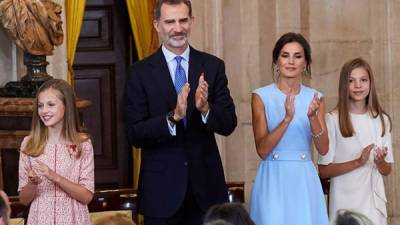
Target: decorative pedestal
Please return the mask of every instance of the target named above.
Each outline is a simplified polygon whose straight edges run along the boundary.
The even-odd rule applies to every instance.
[[[19,155],[18,150],[23,139],[23,138],[29,134],[33,109],[33,98],[4,98],[0,97],[0,189],[4,189],[11,195],[16,193],[16,186],[18,182],[18,159]],[[77,107],[80,112],[91,105],[91,101],[80,99],[76,101]],[[6,166],[4,162],[8,162]]]
[[[0,88],[0,97],[16,97],[31,98],[35,97],[37,91],[40,86],[46,81],[53,78],[47,74],[46,69],[47,65],[49,64],[46,60],[46,55],[33,55],[25,51],[24,56],[24,64],[27,68],[27,74],[21,78],[21,81],[13,81],[9,82],[2,88]]]

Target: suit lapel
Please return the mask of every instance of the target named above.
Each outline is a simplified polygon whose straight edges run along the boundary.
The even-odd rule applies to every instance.
[[[190,118],[195,108],[195,94],[198,84],[199,77],[203,69],[202,60],[201,56],[198,51],[191,47],[190,51],[189,62],[189,70],[188,81],[190,85],[190,92],[188,98],[187,118],[190,122]]]
[[[152,74],[153,80],[158,87],[158,90],[160,90],[160,98],[164,97],[167,101],[170,109],[174,109],[176,105],[177,96],[173,82],[171,78],[167,63],[160,47],[150,62],[152,69]]]

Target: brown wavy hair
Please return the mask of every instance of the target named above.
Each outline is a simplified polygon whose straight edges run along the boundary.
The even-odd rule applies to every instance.
[[[295,42],[301,45],[304,51],[305,61],[306,59],[306,64],[305,73],[306,77],[311,78],[311,62],[312,64],[311,49],[310,45],[308,42],[304,37],[304,36],[299,33],[289,32],[290,33],[286,33],[279,38],[276,43],[273,50],[272,55],[272,62],[271,66],[272,74],[274,74],[274,67],[277,63],[279,56],[280,53],[282,49],[286,44]]]
[[[43,92],[47,90],[55,90],[56,96],[64,103],[65,109],[62,132],[63,137],[67,140],[71,142],[71,150],[74,151],[76,157],[79,158],[81,154],[81,149],[80,144],[89,138],[88,134],[84,133],[84,129],[81,125],[78,112],[76,106],[76,99],[74,91],[66,81],[59,79],[52,79],[42,84],[37,93],[33,105],[33,112],[30,135],[28,140],[22,151],[24,153],[31,156],[36,157],[42,154],[45,146],[48,140],[48,129],[41,120],[38,114],[38,96]]]
[[[376,91],[373,72],[368,62],[361,58],[357,58],[350,60],[343,65],[340,73],[339,88],[339,95],[338,102],[334,110],[338,111],[340,131],[343,137],[352,137],[354,133],[354,130],[350,116],[349,105],[349,78],[352,71],[357,68],[364,68],[367,72],[369,77],[370,83],[370,90],[365,102],[367,109],[374,118],[380,117],[382,128],[381,136],[383,137],[385,134],[386,127],[384,119],[385,114],[389,120],[390,132],[392,128],[391,117],[385,112],[379,103]]]

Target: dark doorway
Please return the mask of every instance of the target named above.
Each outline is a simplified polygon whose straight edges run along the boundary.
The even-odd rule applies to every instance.
[[[132,152],[127,143],[125,131],[123,97],[127,68],[135,51],[132,38],[129,18],[125,1],[119,0],[87,0],[82,28],[78,44],[74,66],[75,76],[74,83],[77,96],[92,101],[92,106],[83,112],[83,122],[91,135],[95,154],[95,170],[96,190],[113,188],[132,187],[133,177]]]

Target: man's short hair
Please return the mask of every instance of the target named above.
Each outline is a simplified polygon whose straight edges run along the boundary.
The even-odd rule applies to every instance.
[[[192,17],[192,10],[191,1],[189,0],[156,0],[154,11],[154,19],[158,21],[160,19],[161,15],[161,6],[164,4],[174,5],[178,5],[182,3],[183,3],[188,7],[189,11],[189,16]]]

